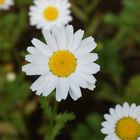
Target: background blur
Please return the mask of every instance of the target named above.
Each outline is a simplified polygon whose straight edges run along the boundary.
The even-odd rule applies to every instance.
[[[26,77],[21,71],[21,66],[25,63],[24,58],[27,46],[31,45],[31,40],[33,37],[41,39],[43,42],[43,37],[40,31],[29,25],[28,14],[28,10],[33,1],[31,0],[15,0],[15,5],[8,11],[0,11],[0,140],[81,140],[103,140],[104,138],[100,131],[101,127],[101,123],[103,120],[103,114],[108,113],[109,108],[115,106],[115,104],[121,104],[126,101],[130,103],[136,102],[135,103],[140,104],[140,0],[71,0],[72,6],[72,14],[74,18],[72,24],[76,30],[80,28],[84,29],[86,33],[85,37],[92,35],[95,39],[98,45],[95,51],[99,54],[99,60],[96,62],[101,65],[101,71],[96,76],[97,82],[95,91],[83,90],[82,89],[83,97],[76,102],[71,100],[70,98],[58,104],[58,112],[56,108],[56,102],[52,96],[45,98],[42,97],[40,104],[40,98],[31,92],[29,88],[31,83],[37,78],[35,77]]]

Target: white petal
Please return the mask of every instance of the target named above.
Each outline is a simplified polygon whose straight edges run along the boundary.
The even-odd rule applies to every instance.
[[[101,124],[102,126],[110,131],[109,133],[114,133],[114,124],[113,124],[109,122],[106,121]]]
[[[56,90],[56,100],[59,102],[62,100],[61,89],[59,85],[57,85]],[[59,82],[58,81],[58,83],[59,83]]]
[[[39,77],[31,86],[32,91],[37,91],[37,94],[39,94],[43,93],[44,96],[48,96],[56,87],[58,82],[58,78],[50,73],[49,74],[42,76]]]
[[[129,113],[129,107],[128,103],[124,103],[123,108],[123,115],[126,117],[128,117]]]
[[[30,89],[31,87],[32,91],[36,91],[40,89],[42,89],[43,86],[47,84],[49,79],[47,78],[49,78],[49,74],[45,75],[43,75],[38,78],[31,86]],[[42,92],[42,91],[41,90],[41,92]]]
[[[114,120],[116,121],[120,120],[119,119],[117,115],[116,112],[112,107],[109,111]]]
[[[78,49],[80,43],[83,37],[84,33],[84,31],[82,30],[77,30],[79,31],[75,32],[73,39],[73,41],[70,48],[68,49],[72,52],[73,52]]]
[[[34,38],[31,42],[32,42],[32,44],[36,47],[38,51],[42,53],[44,55],[48,57],[50,57],[52,54],[52,52],[47,45],[39,40]]]
[[[70,80],[78,86],[82,87],[83,88],[87,88],[88,86],[88,84],[84,78],[79,75],[79,74],[75,72],[76,73],[71,74],[69,77]]]
[[[27,51],[32,54],[38,54],[38,52],[36,48],[30,46],[30,47],[27,48]]]
[[[107,135],[104,140],[121,140],[113,133],[108,135]]]
[[[95,88],[96,87],[95,84],[91,83],[88,83],[87,89],[92,90],[92,92]]]
[[[36,94],[39,95],[40,95],[42,92],[44,96],[48,96],[55,88],[57,86],[58,78],[54,76],[50,73],[49,74],[42,76],[39,77],[31,86],[32,91],[37,91]]]
[[[79,46],[79,49],[75,52],[76,56],[78,56],[82,54],[85,54],[90,53],[94,48],[95,50],[96,44],[93,38],[91,37],[87,37],[89,38],[85,38],[84,41],[83,39]]]
[[[49,71],[49,69],[47,65],[43,65],[31,64],[27,64],[22,67],[22,71],[26,72],[27,75],[43,75],[48,73]]]
[[[93,75],[89,74],[78,73],[79,75],[85,79],[88,83],[92,83],[95,84],[96,80]]]
[[[82,96],[81,93],[80,87],[77,86],[72,83],[71,82],[69,92],[72,99],[76,101],[76,100]]]
[[[95,74],[100,70],[100,66],[98,64],[92,63],[90,64],[85,65],[79,64],[77,66],[77,71],[85,74]]]
[[[132,115],[131,116],[138,119],[139,121],[140,116],[139,118],[140,114],[140,106],[137,106]]]
[[[56,100],[60,102],[63,98],[65,100],[67,98],[68,94],[69,87],[68,83],[67,78],[59,78],[59,80],[56,90]]]
[[[90,90],[94,90],[95,86],[96,79],[95,79],[93,75],[89,74],[78,73],[79,76],[84,79],[87,83],[87,87],[85,88],[88,88]],[[77,73],[77,72],[76,71],[76,73]]]
[[[131,116],[136,108],[136,104],[132,104],[129,111],[129,116]]]
[[[57,39],[57,37],[59,32],[59,28],[57,26],[53,26],[51,29],[52,34],[55,39],[56,41]]]
[[[66,48],[67,42],[66,34],[64,28],[65,27],[61,27],[60,29],[59,27],[59,31],[57,36],[57,40],[58,46],[60,50],[64,50]]]
[[[57,77],[53,75],[51,75],[49,79],[50,79],[48,82],[48,83],[45,88],[46,89],[42,89],[44,90],[43,95],[43,96],[47,96],[57,87],[58,81],[58,77]]]
[[[104,140],[115,140],[115,138],[114,134],[108,134],[110,135],[106,136]]]
[[[73,40],[73,33],[74,31],[73,26],[69,25],[66,27],[66,31],[67,43],[67,48],[68,50],[71,45]]]
[[[80,64],[89,64],[97,60],[98,59],[98,55],[94,53],[92,53],[88,54],[82,55],[78,57],[77,58],[78,61],[76,61]]]
[[[116,109],[115,107],[116,111],[116,113],[118,117],[118,118],[122,118],[123,116],[123,110],[121,106],[120,105],[116,105]]]
[[[42,32],[47,43],[51,50],[54,51],[58,50],[57,44],[56,41],[52,35],[49,31],[44,29],[43,32]]]
[[[116,121],[111,115],[105,114],[104,117],[107,121],[113,124],[117,123],[116,122]]]
[[[47,65],[49,61],[50,60],[46,57],[39,55],[26,55],[25,60],[32,63],[37,64],[46,64]]]
[[[110,129],[102,128],[101,131],[103,134],[108,134],[113,133],[113,129],[111,132]]]

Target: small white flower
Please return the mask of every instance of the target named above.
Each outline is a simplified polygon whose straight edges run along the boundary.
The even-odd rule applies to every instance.
[[[6,76],[7,81],[11,82],[15,81],[16,77],[16,74],[13,72],[9,72]]]
[[[105,114],[104,117],[106,121],[102,123],[103,128],[101,129],[102,133],[108,135],[105,138],[105,140],[140,140],[140,106],[135,106],[137,105],[133,104],[130,106],[129,107],[128,103],[124,103],[124,106],[116,105],[115,109],[110,108],[110,114]]]
[[[8,10],[10,6],[11,6],[15,3],[14,2],[13,0],[0,0],[0,9]]]
[[[70,9],[69,9],[71,5],[68,1],[69,0],[35,0],[34,3],[34,5],[30,7],[29,15],[30,17],[30,24],[37,27],[37,29],[49,29],[53,26],[62,26],[67,24],[72,20],[71,13]]]
[[[31,87],[32,91],[37,91],[37,95],[43,94],[41,95],[46,96],[48,96],[56,87],[56,99],[57,101],[61,101],[62,99],[66,99],[68,95],[68,91],[73,100],[77,100],[80,96],[81,98],[81,92],[80,87],[85,88],[92,90],[95,88],[95,84],[96,80],[92,74],[94,74],[98,72],[100,68],[96,63],[92,63],[98,59],[98,55],[90,52],[96,47],[96,43],[92,37],[85,38],[87,39],[82,40],[85,31],[79,30],[75,33],[73,33],[73,26],[68,25],[67,27],[54,27],[51,31],[45,30],[43,32],[44,37],[47,43],[47,44],[44,43],[37,39],[33,39],[32,44],[36,47],[28,47],[27,50],[30,54],[26,56],[26,60],[31,63],[22,67],[22,70],[28,75],[41,75],[32,85]]]

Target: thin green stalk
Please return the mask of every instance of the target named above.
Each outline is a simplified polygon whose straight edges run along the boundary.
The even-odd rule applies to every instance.
[[[74,4],[72,6],[72,11],[76,17],[82,21],[82,22],[86,22],[87,21],[87,17],[85,13],[77,6]]]

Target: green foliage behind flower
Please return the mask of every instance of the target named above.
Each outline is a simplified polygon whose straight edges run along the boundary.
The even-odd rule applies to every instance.
[[[32,3],[32,0],[16,0],[14,6],[8,11],[0,11],[0,140],[38,140],[42,139],[47,140],[61,139],[68,140],[84,140],[87,138],[90,140],[101,140],[105,137],[100,133],[102,119],[103,114],[107,112],[109,107],[113,106],[117,103],[122,103],[126,101],[130,103],[136,102],[135,103],[140,104],[140,46],[140,0],[134,0],[109,1],[99,0],[71,0],[72,6],[72,13],[74,17],[74,21],[71,23],[77,28],[81,28],[85,30],[86,36],[90,35],[94,36],[98,45],[96,51],[99,55],[99,60],[98,62],[101,66],[101,72],[96,76],[98,80],[95,91],[88,93],[89,91],[83,91],[84,97],[75,103],[69,99],[57,105],[54,100],[53,96],[45,98],[36,96],[30,91],[29,86],[33,79],[25,77],[21,71],[21,66],[25,63],[24,60],[25,50],[27,46],[31,45],[29,41],[34,37],[38,37],[41,38],[41,33],[33,27],[29,27],[28,13],[29,7]],[[5,77],[10,72],[14,72],[16,76],[15,80],[11,81]],[[78,112],[84,112],[82,115]]]

